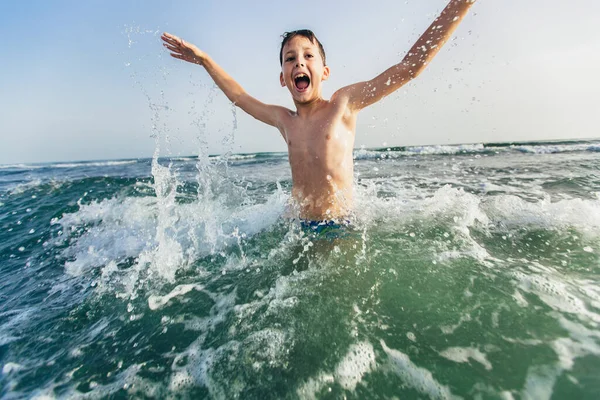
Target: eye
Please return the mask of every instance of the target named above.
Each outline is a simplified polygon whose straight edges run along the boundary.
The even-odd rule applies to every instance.
[[[309,54],[306,55],[306,58],[313,58],[314,56],[313,55],[309,53]]]
[[[286,62],[293,61],[295,58],[292,56],[288,57],[285,59]]]

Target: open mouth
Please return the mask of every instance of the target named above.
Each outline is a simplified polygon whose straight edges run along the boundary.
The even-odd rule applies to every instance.
[[[300,91],[302,91],[306,90],[310,83],[310,78],[305,74],[301,73],[294,77],[294,81],[296,89]]]

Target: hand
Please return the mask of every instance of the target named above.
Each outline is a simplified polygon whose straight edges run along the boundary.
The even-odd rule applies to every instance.
[[[203,65],[203,61],[207,55],[194,45],[190,43],[186,43],[183,39],[165,32],[160,38],[164,41],[163,45],[169,50],[172,57],[196,64]]]

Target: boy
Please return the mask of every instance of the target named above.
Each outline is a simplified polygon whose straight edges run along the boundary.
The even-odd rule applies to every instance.
[[[281,73],[280,84],[289,90],[296,107],[296,112],[280,106],[265,104],[252,97],[218,65],[206,54],[193,45],[165,32],[161,38],[173,57],[203,66],[217,85],[234,104],[255,118],[278,129],[287,143],[293,183],[292,196],[298,208],[300,218],[308,222],[320,221],[326,225],[346,221],[352,210],[353,190],[353,152],[357,114],[362,109],[380,100],[418,76],[452,34],[475,0],[451,0],[441,14],[418,40],[401,62],[369,81],[357,83],[340,89],[328,100],[321,98],[322,82],[328,79],[331,69],[327,66],[323,47],[311,31],[303,30],[285,33],[280,52]]]

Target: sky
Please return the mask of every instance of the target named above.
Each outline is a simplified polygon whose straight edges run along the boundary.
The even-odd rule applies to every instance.
[[[278,131],[234,109],[201,67],[170,58],[159,42],[161,31],[175,33],[207,52],[253,96],[264,102],[294,108],[288,91],[279,85],[279,50],[282,32],[304,28],[312,29],[324,45],[332,77],[323,85],[326,99],[342,86],[370,79],[399,61],[447,3],[443,0],[304,1],[300,2],[256,1],[53,0],[0,1],[0,33],[4,39],[0,67],[0,164],[151,157],[158,146],[160,155],[193,155],[203,151],[245,153],[287,150]],[[600,7],[598,0],[501,0],[479,0],[446,46],[419,77],[384,100],[360,112],[357,126],[356,147],[366,147],[600,138],[600,76],[600,34],[597,23]]]

